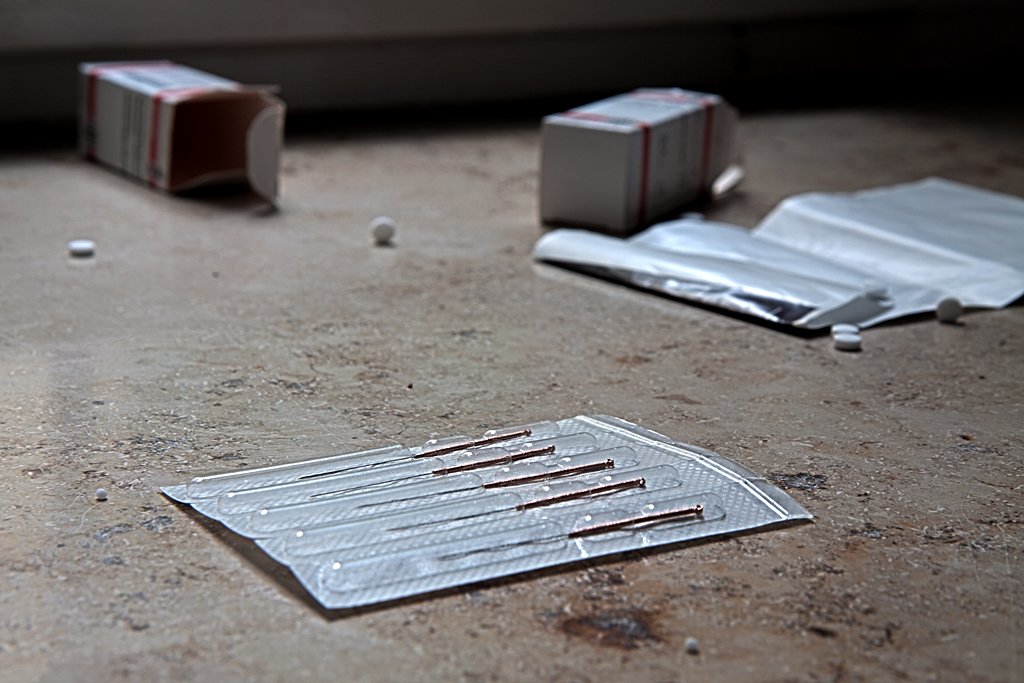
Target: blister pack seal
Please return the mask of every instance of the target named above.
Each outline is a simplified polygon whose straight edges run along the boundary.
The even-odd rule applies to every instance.
[[[738,464],[712,452],[676,442],[624,420],[605,416],[579,416],[569,419],[491,430],[478,437],[462,436],[431,440],[414,447],[394,446],[197,478],[183,485],[163,488],[165,494],[253,540],[272,558],[288,567],[315,599],[328,609],[353,608],[621,552],[684,542],[810,518],[810,514],[785,493]]]

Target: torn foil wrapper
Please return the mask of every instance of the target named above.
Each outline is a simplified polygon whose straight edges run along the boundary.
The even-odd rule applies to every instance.
[[[865,327],[904,316],[933,311],[941,300],[954,297],[965,307],[1000,308],[1024,295],[1024,200],[939,179],[930,180],[845,195],[811,194],[788,198],[752,231],[730,225],[691,219],[663,222],[625,241],[580,230],[555,230],[540,238],[534,249],[534,258],[682,299],[720,308],[783,325],[814,330],[849,322]]]
[[[741,466],[712,452],[679,443],[615,417],[580,416],[569,419],[487,432],[480,437],[454,437],[411,447],[397,446],[192,479],[188,484],[164,488],[164,493],[254,541],[275,560],[287,566],[324,608],[351,608],[626,551],[671,544],[810,518],[809,514],[785,493]]]
[[[847,278],[838,277],[814,258],[759,241],[742,228],[699,220],[686,219],[656,226],[626,241],[581,230],[556,230],[542,237],[535,247],[534,257],[542,260],[682,299],[729,310],[778,324],[817,329],[854,318],[860,320],[880,315],[893,305],[887,294],[869,283],[863,274],[846,273]]]

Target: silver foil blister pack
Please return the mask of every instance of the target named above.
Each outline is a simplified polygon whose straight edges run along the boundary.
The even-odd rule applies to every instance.
[[[676,442],[621,419],[603,416],[579,416],[568,419],[489,431],[477,437],[461,436],[432,440],[414,447],[395,446],[196,478],[183,485],[163,488],[165,494],[251,539],[277,561],[289,567],[314,598],[327,608],[352,608],[617,553],[749,530],[811,516],[788,495],[738,464],[709,451]]]

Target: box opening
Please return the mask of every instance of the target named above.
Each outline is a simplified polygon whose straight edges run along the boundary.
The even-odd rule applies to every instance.
[[[247,176],[247,143],[250,124],[268,104],[258,93],[226,93],[220,92],[191,98],[178,103],[174,110],[174,124],[172,141],[170,187],[181,189],[211,182],[244,180]]]

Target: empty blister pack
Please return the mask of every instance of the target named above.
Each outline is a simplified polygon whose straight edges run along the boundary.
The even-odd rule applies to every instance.
[[[478,437],[458,436],[410,447],[396,446],[197,478],[184,485],[164,488],[164,494],[254,540],[267,554],[288,567],[313,596],[326,608],[352,608],[605,555],[747,530],[810,517],[793,499],[752,472],[714,453],[679,443],[615,417],[581,416],[564,420],[491,430]]]

